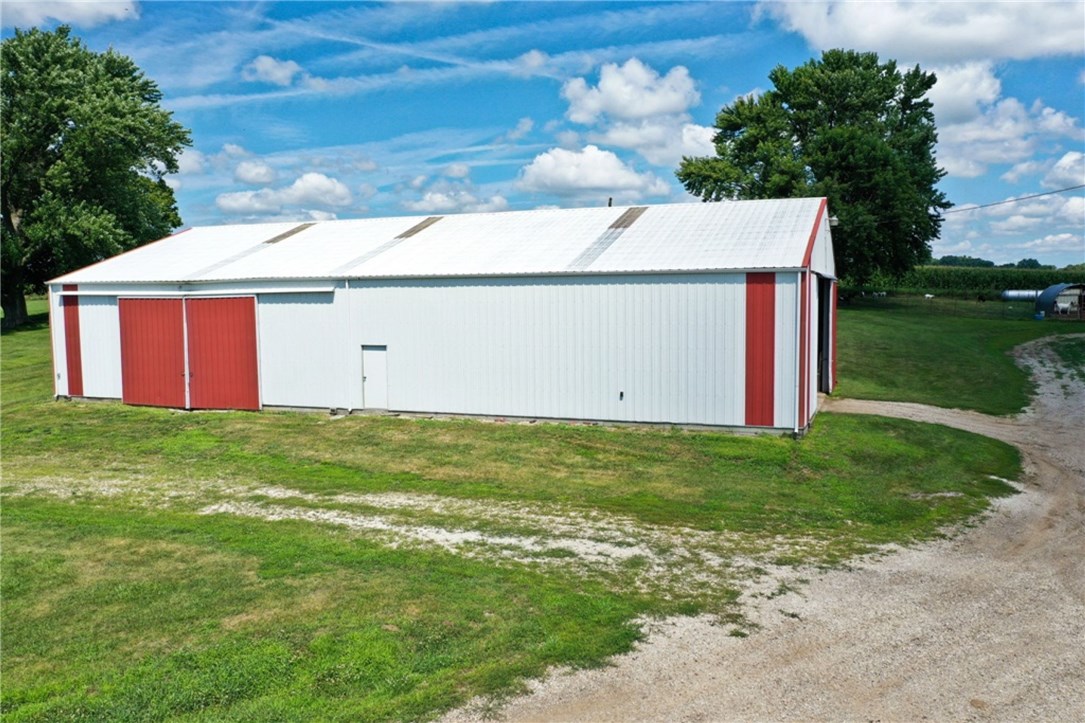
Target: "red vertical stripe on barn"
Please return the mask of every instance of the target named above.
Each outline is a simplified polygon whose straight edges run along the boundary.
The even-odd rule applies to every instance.
[[[259,403],[255,319],[255,300],[251,297],[237,298],[188,299],[185,303],[187,325],[190,380],[190,401],[193,408],[216,409],[259,409]]]
[[[751,426],[774,426],[775,302],[775,273],[747,273],[746,278],[746,349],[745,424]]]
[[[129,404],[183,408],[185,404],[185,368],[183,314],[181,299],[121,299],[119,301],[122,377],[122,400]]]
[[[830,392],[835,389],[837,378],[836,364],[837,360],[837,318],[838,296],[838,289],[837,282],[833,281],[831,284],[831,327],[830,331],[831,337],[831,369]]]
[[[83,387],[81,352],[81,343],[78,300],[78,296],[61,296],[61,302],[64,312],[65,343],[67,376],[67,396],[82,396],[84,392]],[[77,285],[66,284],[62,286],[63,291],[72,292],[79,290]]]
[[[808,422],[809,372],[809,355],[808,351],[809,343],[809,272],[804,270],[801,274],[800,297],[800,321],[798,370],[799,376],[799,414],[798,425],[800,429],[805,428]]]

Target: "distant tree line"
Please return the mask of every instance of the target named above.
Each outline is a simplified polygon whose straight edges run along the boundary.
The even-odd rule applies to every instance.
[[[1055,265],[1045,265],[1032,258],[1025,258],[1015,263],[1013,262],[997,265],[993,261],[969,256],[946,255],[932,261],[931,265],[952,267],[997,268],[1038,269],[1056,269]]]
[[[966,298],[996,299],[1002,291],[1011,289],[1028,290],[1041,290],[1058,283],[1085,283],[1085,264],[1059,269],[1018,267],[1015,263],[1004,267],[988,266],[962,266],[936,265],[918,266],[900,276],[879,274],[872,278],[868,288],[909,293],[929,293]]]

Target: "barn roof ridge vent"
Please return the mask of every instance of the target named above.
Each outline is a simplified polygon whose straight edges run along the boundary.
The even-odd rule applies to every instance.
[[[648,208],[644,206],[630,207],[624,212],[587,248],[568,265],[567,270],[584,270],[603,254]]]
[[[628,208],[610,227],[612,229],[624,229],[628,228],[647,210],[648,206],[637,206]]]
[[[397,239],[403,239],[410,238],[441,220],[444,216],[430,216],[395,237]]]
[[[281,241],[305,230],[313,226],[317,222],[308,222],[299,225],[264,241],[263,244],[273,244]]]
[[[360,265],[393,248],[405,240],[412,237],[441,220],[444,216],[430,216],[386,242],[351,260],[333,270],[332,274],[344,274],[355,267]]]
[[[246,248],[235,254],[195,271],[191,276],[196,279],[263,250],[269,244],[274,244],[309,228],[316,222],[307,222],[299,225],[253,246]]]

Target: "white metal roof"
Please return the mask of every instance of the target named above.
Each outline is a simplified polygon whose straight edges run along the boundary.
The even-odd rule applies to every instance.
[[[522,211],[430,217],[419,216],[328,221],[308,224],[282,223],[196,227],[55,279],[56,283],[194,282],[295,279],[392,278],[748,270],[801,268],[810,257],[808,250],[816,237],[828,241],[827,217],[822,198],[791,199]],[[831,246],[818,257],[831,259]]]

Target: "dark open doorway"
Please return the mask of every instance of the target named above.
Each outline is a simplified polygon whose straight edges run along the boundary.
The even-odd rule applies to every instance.
[[[818,392],[831,393],[834,380],[832,372],[832,355],[834,348],[834,342],[835,329],[833,323],[833,281],[819,276],[814,276],[817,280],[818,307],[818,314],[817,383]]]

